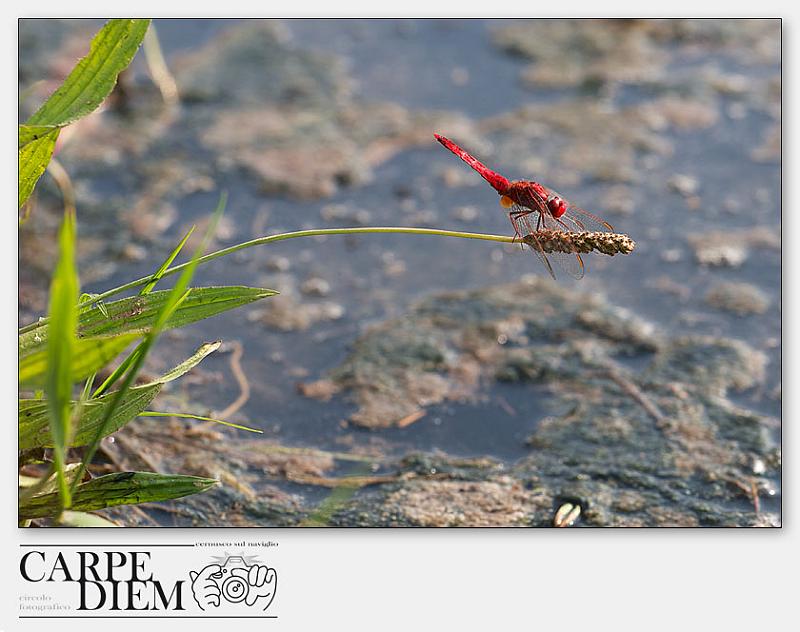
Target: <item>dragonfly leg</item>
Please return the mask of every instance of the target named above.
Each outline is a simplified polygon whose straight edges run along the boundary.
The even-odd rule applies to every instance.
[[[524,209],[511,211],[509,214],[510,219],[515,231],[515,235],[511,243],[515,243],[518,238],[522,242],[523,238],[519,226],[519,221],[524,217],[533,213],[535,211]]]

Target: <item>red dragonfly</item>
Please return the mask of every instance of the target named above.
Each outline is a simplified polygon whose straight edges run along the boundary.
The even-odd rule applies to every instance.
[[[549,259],[554,260],[562,270],[574,278],[579,279],[584,276],[585,266],[579,253],[545,253],[536,238],[536,231],[543,229],[569,232],[612,231],[613,227],[601,219],[576,206],[552,189],[534,181],[526,180],[511,181],[488,168],[470,154],[450,140],[438,134],[433,135],[445,147],[459,157],[482,176],[501,196],[500,202],[502,207],[507,209],[516,237],[531,236],[526,242],[546,267],[551,277],[556,279]]]

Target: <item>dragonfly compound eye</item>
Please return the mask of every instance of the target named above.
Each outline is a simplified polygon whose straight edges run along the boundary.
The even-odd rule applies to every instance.
[[[561,197],[555,196],[548,201],[547,204],[551,214],[554,218],[558,218],[562,216],[567,210],[567,206],[565,202]]]

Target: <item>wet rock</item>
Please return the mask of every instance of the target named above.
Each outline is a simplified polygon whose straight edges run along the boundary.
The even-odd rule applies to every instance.
[[[125,261],[134,262],[139,262],[144,261],[147,257],[147,250],[138,244],[132,243],[128,243],[123,248],[121,255]]]
[[[724,282],[716,285],[709,290],[705,297],[706,302],[713,307],[733,313],[740,316],[765,313],[769,307],[770,303],[769,298],[756,286],[741,282]]]
[[[323,379],[312,382],[300,383],[297,387],[299,393],[306,397],[323,401],[328,401],[341,390],[332,380]]]
[[[646,286],[655,288],[660,292],[674,296],[681,302],[685,302],[691,294],[691,289],[687,286],[677,282],[668,276],[662,275],[648,282]],[[679,260],[679,256],[677,259],[665,259],[662,255],[662,260],[673,262]]]
[[[471,293],[446,294],[422,302],[408,315],[375,328],[356,342],[350,358],[330,376],[355,399],[359,409],[350,421],[369,427],[389,426],[423,406],[447,400],[473,397],[482,377],[500,376],[509,381],[544,373],[567,361],[554,356],[568,341],[577,355],[593,352],[592,340],[617,345],[631,353],[652,351],[659,346],[659,336],[650,325],[591,296],[571,294],[553,284],[534,278],[529,283],[494,287]],[[552,344],[543,344],[533,357],[524,351],[549,338]]]
[[[462,67],[456,67],[451,70],[450,77],[451,81],[455,86],[462,87],[468,84],[470,80],[469,72],[466,68]]]
[[[682,251],[677,248],[670,248],[662,251],[660,255],[661,260],[667,263],[676,263],[682,260]]]
[[[696,99],[671,97],[664,97],[644,104],[639,110],[642,117],[653,130],[665,129],[669,127],[683,131],[709,128],[716,124],[719,118],[718,108],[712,103]]]
[[[384,503],[383,512],[399,514],[406,521],[415,526],[437,527],[466,526],[515,526],[528,524],[532,514],[549,509],[550,499],[542,495],[526,490],[520,482],[510,477],[500,477],[496,480],[476,482],[462,481],[413,481],[388,496]]]
[[[765,132],[761,144],[751,151],[751,158],[757,162],[780,162],[781,154],[781,136],[782,132],[780,123],[776,123],[768,128]]]
[[[466,223],[472,223],[479,217],[479,211],[477,207],[469,205],[457,207],[451,214],[453,218]]]
[[[675,150],[666,133],[676,124],[670,118],[654,117],[652,103],[623,107],[599,102],[593,99],[577,99],[572,98],[548,103],[531,104],[512,112],[485,119],[476,127],[496,142],[499,166],[514,170],[509,176],[521,171],[523,176],[528,170],[538,178],[559,185],[576,183],[583,175],[602,182],[625,183],[637,181],[640,176],[638,162],[648,156],[657,158],[671,154]],[[535,164],[520,166],[520,156],[536,156]],[[490,157],[482,156],[491,163]]]
[[[741,63],[777,63],[780,55],[780,21],[772,20],[531,20],[496,29],[493,43],[508,53],[534,62],[522,71],[522,81],[540,88],[577,86],[594,89],[622,84],[661,84],[673,79],[668,71],[669,62],[677,56],[712,50],[729,55]],[[709,78],[701,77],[707,86]]]
[[[756,226],[752,228],[726,231],[712,231],[705,233],[693,233],[688,236],[687,240],[694,250],[695,258],[697,262],[704,265],[738,267],[747,259],[751,248],[762,248],[772,250],[780,250],[781,245],[780,232],[768,226]]]
[[[634,194],[632,188],[624,185],[614,185],[607,190],[600,200],[600,208],[608,210],[611,213],[622,215],[630,215],[635,211]]]
[[[286,194],[300,198],[317,198],[332,195],[342,186],[357,185],[369,181],[373,168],[407,147],[430,142],[430,130],[459,119],[451,115],[410,111],[398,105],[387,103],[360,103],[352,98],[343,64],[333,56],[301,50],[288,40],[281,26],[273,22],[259,22],[234,27],[176,65],[176,76],[185,99],[199,106],[189,110],[190,119],[201,128],[201,143],[216,154],[218,166],[225,169],[237,168],[254,177],[264,192]]]
[[[329,295],[331,291],[330,285],[326,280],[319,277],[312,277],[305,280],[300,286],[300,292],[308,296],[319,297],[324,297]]]
[[[251,310],[248,314],[248,319],[252,322],[259,322],[269,327],[285,332],[306,330],[316,323],[341,319],[344,315],[345,311],[343,306],[335,302],[327,301],[316,303],[302,302],[290,294],[283,294],[270,302],[269,306],[261,310]]]
[[[581,505],[581,522],[590,525],[709,525],[758,523],[749,491],[754,457],[764,464],[761,481],[777,474],[768,457],[775,448],[772,420],[732,404],[727,394],[764,384],[767,356],[738,340],[699,336],[666,339],[653,328],[595,297],[577,294],[539,279],[526,283],[439,295],[420,303],[409,314],[366,333],[355,345],[351,357],[330,377],[358,406],[350,422],[371,427],[389,426],[416,409],[439,401],[468,399],[478,394],[488,379],[545,386],[552,399],[547,408],[560,412],[545,416],[527,442],[532,452],[498,478],[493,466],[453,467],[455,459],[446,455],[430,460],[404,462],[396,485],[373,490],[348,504],[334,519],[338,524],[551,525],[553,512],[566,501]],[[642,370],[627,370],[627,356],[646,361]],[[464,366],[474,369],[465,380]]]
[[[369,211],[365,209],[354,208],[343,204],[330,204],[322,207],[320,211],[320,216],[326,221],[340,223],[345,223],[351,225],[366,225],[370,223],[371,215]]]
[[[406,274],[407,268],[405,261],[397,256],[393,251],[384,251],[381,255],[381,260],[383,273],[388,277],[395,278]]]
[[[675,174],[666,182],[669,188],[683,196],[687,197],[695,195],[699,188],[699,183],[696,178],[683,174]]]
[[[653,45],[648,33],[648,23],[644,21],[622,20],[535,20],[500,28],[495,32],[494,43],[510,53],[536,62],[523,72],[523,80],[532,85],[559,87],[608,82],[633,83],[656,80],[661,74],[668,59],[666,52]]]
[[[273,256],[268,257],[265,263],[266,268],[271,271],[278,272],[285,272],[289,270],[291,266],[291,262],[288,257],[272,255]]]
[[[296,105],[316,105],[339,102],[346,97],[347,89],[340,62],[332,56],[305,51],[292,45],[284,26],[276,21],[250,21],[231,28],[198,51],[187,55],[175,63],[174,72],[182,100],[190,102],[251,104],[255,106],[269,102],[289,103]]]

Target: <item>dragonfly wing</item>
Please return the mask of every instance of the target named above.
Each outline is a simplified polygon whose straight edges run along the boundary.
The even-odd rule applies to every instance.
[[[548,187],[543,187],[550,195],[554,195],[563,199],[567,205],[567,210],[560,219],[565,223],[568,229],[573,232],[610,232],[614,230],[611,224],[575,205],[562,195],[556,191]]]
[[[551,277],[555,280],[556,278],[552,267],[548,259],[548,256],[544,251],[535,235],[535,232],[532,231],[527,233],[530,238],[529,242],[526,242],[532,252],[534,252],[546,268]]]
[[[521,238],[529,236],[530,240],[525,242],[531,250],[540,260],[546,268],[552,278],[556,279],[554,272],[547,255],[544,251],[536,237],[536,231],[541,227],[543,214],[537,211],[533,211],[520,206],[513,206],[510,212],[509,216],[516,235]]]
[[[614,230],[612,225],[580,208],[568,202],[568,209],[561,219],[565,219],[568,223],[578,227],[574,232],[611,232]]]
[[[574,279],[579,280],[583,278],[585,271],[585,267],[582,258],[579,254],[575,253],[554,252],[547,255],[550,259],[554,261],[558,267]]]

